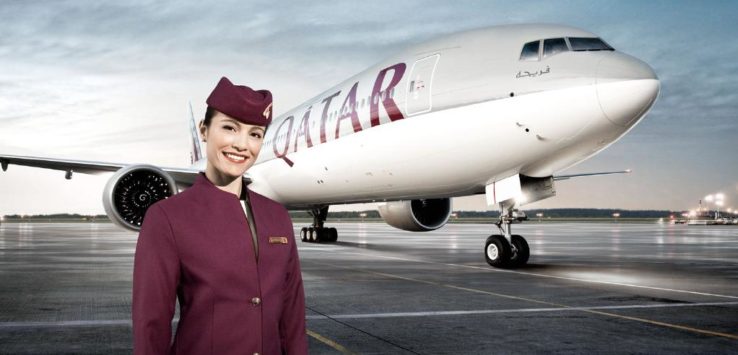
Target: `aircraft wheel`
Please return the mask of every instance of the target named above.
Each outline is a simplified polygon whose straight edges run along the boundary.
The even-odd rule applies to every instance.
[[[327,232],[326,228],[315,228],[316,236],[316,242],[320,242],[320,243],[328,241],[327,240]]]
[[[308,227],[308,242],[314,242],[316,241],[316,237],[317,231],[312,227]]]
[[[303,227],[300,232],[301,240],[303,242],[307,242],[307,227]]]
[[[518,235],[512,235],[511,237],[512,251],[509,266],[512,267],[517,267],[522,266],[526,264],[529,258],[530,254],[529,246],[526,240],[522,236]]]
[[[338,238],[337,229],[335,228],[329,228],[330,241],[332,242],[336,242]]]
[[[490,266],[497,267],[506,267],[510,261],[511,249],[506,239],[501,235],[492,235],[487,238],[485,246],[485,259]]]

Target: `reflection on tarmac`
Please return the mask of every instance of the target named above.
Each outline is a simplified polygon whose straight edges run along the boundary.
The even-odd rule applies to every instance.
[[[307,313],[311,353],[419,353],[423,354],[564,352],[671,353],[738,353],[738,227],[709,227],[649,224],[572,223],[516,225],[515,232],[526,236],[531,246],[531,264],[519,270],[495,270],[485,264],[482,251],[484,238],[493,232],[493,225],[453,224],[429,233],[403,232],[379,223],[328,223],[339,230],[339,242],[331,244],[299,244],[308,309]],[[0,353],[130,353],[130,282],[136,234],[118,229],[109,224],[7,224],[0,225]]]

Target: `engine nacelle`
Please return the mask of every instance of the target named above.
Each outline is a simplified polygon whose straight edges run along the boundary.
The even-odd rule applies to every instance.
[[[386,223],[396,228],[409,231],[429,231],[437,229],[445,225],[449,219],[452,211],[450,198],[443,198],[441,199],[427,199],[387,202],[378,206],[379,213]]]
[[[171,176],[159,168],[151,165],[133,165],[118,170],[107,183],[103,193],[103,204],[107,215],[113,223],[130,230],[139,231],[148,208],[156,202],[178,193],[176,183]]]

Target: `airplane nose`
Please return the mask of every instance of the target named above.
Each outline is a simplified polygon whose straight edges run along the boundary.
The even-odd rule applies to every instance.
[[[602,112],[609,121],[618,126],[627,127],[638,121],[651,107],[655,101],[660,91],[660,82],[652,68],[645,63],[635,58],[616,52],[602,60],[599,64],[597,70],[597,93]]]

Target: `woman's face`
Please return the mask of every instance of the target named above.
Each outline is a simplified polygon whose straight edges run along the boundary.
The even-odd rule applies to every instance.
[[[207,151],[208,166],[214,168],[217,173],[233,178],[241,177],[255,162],[260,151],[266,127],[242,123],[220,112],[216,112],[208,127],[201,123],[200,128],[203,139],[207,144]]]

